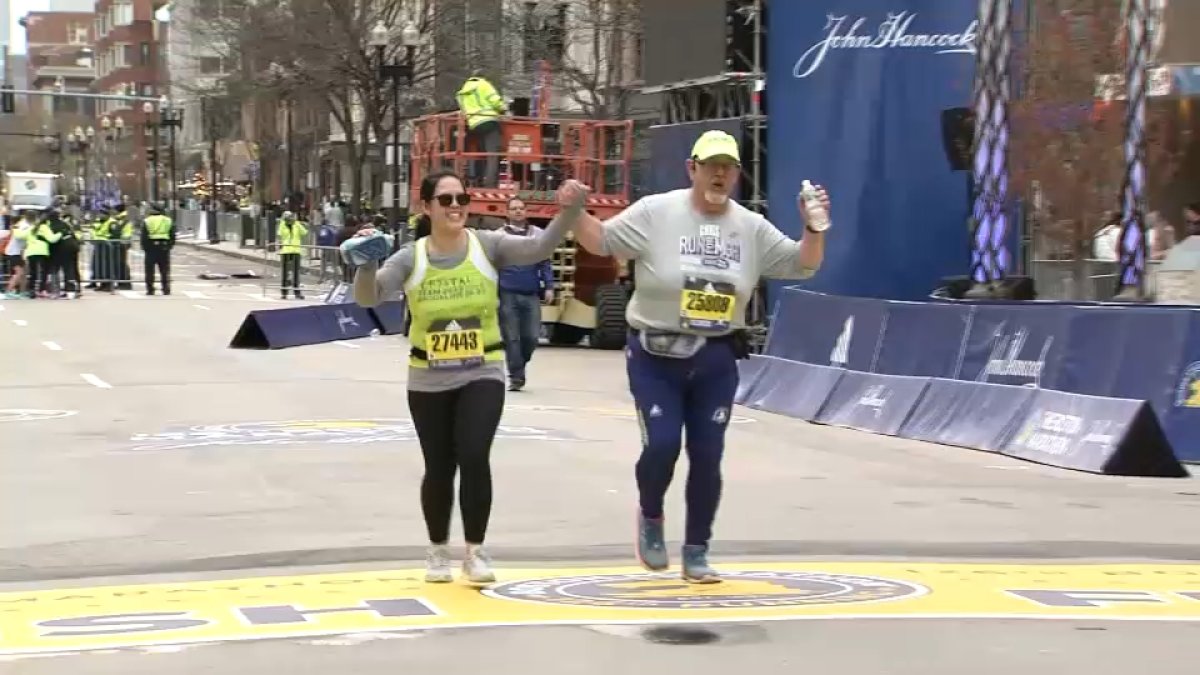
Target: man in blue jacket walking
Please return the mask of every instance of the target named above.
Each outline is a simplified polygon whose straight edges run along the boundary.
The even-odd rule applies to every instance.
[[[541,304],[543,300],[548,303],[553,300],[554,284],[553,273],[550,260],[545,260],[533,265],[503,267],[499,271],[500,303],[500,315],[502,334],[504,339],[509,380],[509,391],[520,391],[526,383],[526,367],[538,344],[541,326]],[[520,236],[535,236],[541,229],[526,223],[526,205],[520,198],[514,197],[507,203],[507,219],[505,231]]]

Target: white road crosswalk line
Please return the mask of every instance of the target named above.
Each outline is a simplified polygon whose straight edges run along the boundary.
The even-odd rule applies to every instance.
[[[55,342],[51,341],[45,341],[41,343],[49,350],[52,351],[61,351],[63,350],[62,346]]]
[[[189,298],[194,299],[210,299],[210,297],[204,293],[196,291],[183,291],[183,294]]]
[[[361,348],[360,345],[354,344],[349,342],[341,341],[336,341],[333,343],[343,347],[357,349]]]
[[[111,389],[112,385],[106,382],[94,374],[88,373],[83,373],[79,376],[85,381],[95,387],[105,389]]]
[[[208,306],[198,304],[194,304],[193,306],[198,309],[208,311],[212,308],[206,307]]]
[[[129,299],[141,299],[146,296],[144,296],[135,291],[129,290],[122,290],[117,292],[123,297]]]

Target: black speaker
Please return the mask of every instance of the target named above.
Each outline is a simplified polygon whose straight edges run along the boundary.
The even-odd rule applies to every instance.
[[[531,99],[528,97],[516,97],[512,99],[510,108],[511,115],[517,117],[529,117],[531,109]]]
[[[935,294],[941,297],[947,297],[953,299],[963,299],[966,293],[972,286],[972,279],[968,276],[953,276],[942,279]]]
[[[1037,299],[1034,281],[1031,277],[1023,276],[1008,276],[1001,280],[994,290],[994,298],[998,299],[1024,301],[1031,301]]]
[[[944,148],[948,161],[954,171],[966,171],[971,169],[973,163],[972,152],[974,138],[975,112],[968,108],[953,108],[942,111],[941,123]]]

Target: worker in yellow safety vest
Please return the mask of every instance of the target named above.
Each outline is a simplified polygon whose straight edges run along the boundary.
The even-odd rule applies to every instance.
[[[141,235],[141,244],[144,254],[146,295],[155,295],[154,283],[157,269],[163,296],[170,295],[170,265],[171,251],[175,243],[175,229],[172,219],[163,213],[162,207],[151,207],[151,214],[145,217]]]
[[[500,153],[502,145],[502,131],[499,118],[507,112],[504,100],[494,86],[485,78],[476,73],[472,77],[468,78],[457,93],[456,97],[461,113],[464,117],[468,131],[468,138],[474,138],[478,144],[479,152],[488,153],[485,160],[472,162],[474,178],[479,179],[480,167],[484,167],[482,187],[496,187],[498,181]]]
[[[290,211],[284,211],[277,227],[276,237],[279,248],[281,268],[281,298],[286,300],[289,290],[293,291],[296,299],[303,299],[300,276],[300,260],[302,255],[303,247],[308,231],[304,223],[296,219],[295,214]]]

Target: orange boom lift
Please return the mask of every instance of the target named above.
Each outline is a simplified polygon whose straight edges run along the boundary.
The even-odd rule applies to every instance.
[[[491,230],[503,224],[508,199],[519,196],[526,204],[529,222],[543,227],[558,212],[554,192],[566,179],[575,179],[591,187],[585,210],[603,220],[618,214],[630,204],[633,122],[555,119],[546,118],[543,93],[538,117],[507,117],[500,120],[503,138],[500,153],[479,152],[473,139],[468,140],[464,117],[457,113],[431,115],[414,120],[412,143],[411,204],[419,203],[418,188],[424,176],[447,169],[468,177],[470,226]],[[587,337],[592,348],[623,349],[626,329],[624,314],[629,292],[623,283],[624,267],[617,259],[589,254],[570,237],[553,255],[552,262],[556,284],[554,301],[542,307],[543,332],[553,344],[576,344]],[[499,179],[496,186],[481,187],[482,167],[491,156],[498,155]]]

